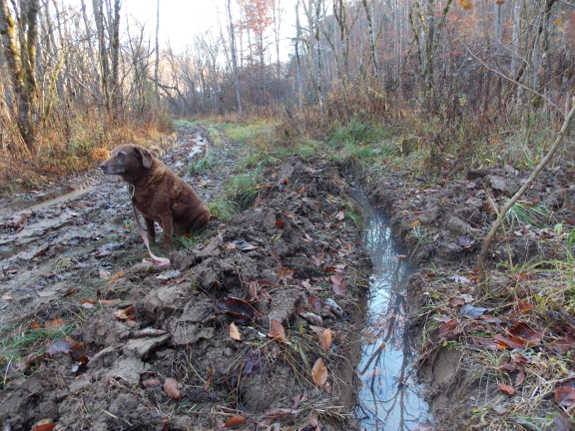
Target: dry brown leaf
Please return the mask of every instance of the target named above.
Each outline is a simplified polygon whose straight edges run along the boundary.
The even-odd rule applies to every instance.
[[[66,321],[64,319],[60,318],[59,318],[45,323],[45,329],[56,328],[66,325]]]
[[[330,278],[333,284],[333,291],[337,294],[343,296],[347,296],[347,293],[344,282],[342,277],[338,275],[332,275]]]
[[[164,391],[170,398],[179,399],[180,397],[180,391],[178,382],[175,379],[171,378],[166,378],[163,387]]]
[[[333,337],[333,332],[329,329],[325,329],[320,335],[320,344],[323,349],[324,347],[324,350],[329,351],[330,348],[332,343]]]
[[[235,340],[241,340],[241,334],[239,330],[236,325],[232,322],[230,325],[229,329],[230,337]]]
[[[515,395],[515,390],[512,386],[501,383],[499,383],[499,386],[500,390],[510,395]]]
[[[555,394],[555,399],[558,404],[566,408],[572,407],[575,403],[575,388],[568,386],[561,386],[556,389]]]
[[[327,381],[328,377],[328,371],[322,359],[318,358],[314,365],[312,369],[312,377],[315,384],[319,387],[324,387]]]
[[[159,380],[155,378],[151,378],[144,380],[142,383],[143,387],[146,388],[160,386],[161,384],[160,380]]]
[[[119,279],[123,274],[123,270],[118,271],[113,277],[109,278],[105,286],[107,286],[113,283]]]
[[[120,299],[113,299],[109,300],[100,300],[99,302],[104,306],[112,304],[116,302],[120,301]]]
[[[56,426],[55,422],[54,424],[51,419],[45,419],[35,423],[34,425],[31,429],[31,431],[52,431]]]
[[[118,319],[123,320],[130,320],[134,318],[136,316],[133,316],[134,306],[131,306],[127,308],[122,310],[117,310],[114,314]]]
[[[246,418],[242,415],[241,414],[239,415],[235,415],[230,418],[226,423],[224,427],[228,428],[246,424],[247,422]]]
[[[271,319],[271,326],[270,330],[267,335],[268,337],[273,338],[277,338],[282,340],[286,340],[285,330],[280,322],[274,319]]]

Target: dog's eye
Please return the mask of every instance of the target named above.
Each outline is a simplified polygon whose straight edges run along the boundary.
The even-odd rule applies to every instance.
[[[120,151],[117,155],[118,157],[123,158],[125,155],[125,153],[121,152]]]

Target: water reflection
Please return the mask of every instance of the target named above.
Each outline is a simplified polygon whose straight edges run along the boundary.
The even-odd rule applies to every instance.
[[[363,211],[366,228],[364,235],[365,246],[370,253],[373,264],[373,270],[370,286],[371,293],[367,323],[363,335],[362,359],[358,368],[363,385],[360,389],[360,403],[357,414],[365,430],[375,430],[400,431],[414,429],[418,423],[427,422],[427,406],[418,387],[410,376],[410,361],[413,349],[412,339],[406,332],[406,318],[407,314],[405,292],[406,278],[413,273],[414,268],[410,266],[406,259],[397,258],[406,252],[395,242],[388,224],[388,220],[382,212],[372,209],[368,202],[361,196],[354,196],[358,201]]]

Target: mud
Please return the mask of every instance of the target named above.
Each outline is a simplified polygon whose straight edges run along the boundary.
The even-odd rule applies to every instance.
[[[371,263],[361,243],[361,230],[352,214],[357,211],[347,183],[336,168],[319,159],[303,161],[295,157],[261,173],[259,193],[254,205],[226,224],[215,221],[203,236],[182,239],[180,248],[172,254],[172,268],[163,272],[141,263],[146,251],[133,224],[126,186],[95,171],[47,188],[0,202],[0,255],[2,259],[0,314],[4,379],[0,383],[0,422],[6,430],[28,430],[40,420],[51,420],[59,430],[212,430],[236,423],[250,429],[359,430],[351,414],[355,403],[355,368],[359,361],[359,332],[364,326],[367,278]],[[382,171],[358,175],[354,181],[369,185],[371,197],[390,214],[394,233],[408,247],[410,260],[423,269],[411,277],[406,288],[415,332],[422,323],[421,312],[427,304],[425,266],[471,274],[481,242],[495,216],[497,204],[517,190],[528,175],[504,166],[490,169],[468,170],[464,179],[443,178],[435,181]],[[509,261],[517,263],[561,257],[564,252],[549,226],[575,221],[575,195],[572,177],[560,167],[546,170],[524,197],[526,202],[543,206],[549,211],[545,221],[516,226],[494,244],[489,264]],[[474,366],[448,349],[440,349],[417,365],[420,378],[425,382],[436,430],[460,430],[470,414],[476,380],[467,370]],[[201,155],[206,140],[199,129],[183,128],[175,145],[164,149],[163,161],[191,184],[208,204],[223,193],[226,179],[233,175],[238,148],[228,141],[223,148],[213,149],[218,165],[202,174],[186,175],[188,164]],[[319,359],[325,364],[328,381],[324,384],[313,370]],[[320,334],[329,328],[334,342],[322,348]]]
[[[171,256],[172,268],[163,272],[140,262],[144,254],[143,243],[134,229],[125,185],[93,171],[80,180],[92,185],[83,193],[36,208],[32,196],[6,203],[2,219],[3,290],[1,299],[3,338],[45,336],[17,351],[2,351],[10,360],[0,396],[0,423],[13,430],[27,430],[42,420],[51,420],[62,430],[168,429],[173,430],[219,429],[239,414],[251,429],[263,429],[274,424],[290,424],[301,427],[317,424],[324,429],[354,429],[351,411],[355,403],[353,381],[359,350],[357,335],[363,324],[366,281],[370,260],[361,244],[360,229],[345,215],[355,204],[346,194],[346,183],[333,168],[319,160],[309,163],[293,158],[263,173],[261,191],[254,206],[225,225],[215,221],[202,238],[191,239]],[[233,175],[234,148],[231,144],[216,156],[224,162],[208,173],[186,178],[208,204],[222,190],[226,177]],[[162,161],[184,174],[198,140],[197,130],[182,130],[178,147],[165,155]],[[320,358],[327,368],[327,382],[318,383],[311,370]],[[332,330],[333,342],[322,349],[318,334],[323,328]],[[232,322],[242,335],[231,338]]]

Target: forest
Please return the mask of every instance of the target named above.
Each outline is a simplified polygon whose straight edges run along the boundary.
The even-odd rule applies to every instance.
[[[384,430],[427,431],[495,430],[570,431],[575,425],[575,288],[573,276],[575,229],[575,152],[572,119],[575,114],[575,1],[567,0],[219,0],[212,3],[218,15],[208,31],[191,31],[184,47],[160,38],[160,29],[171,29],[156,0],[154,20],[140,23],[120,0],[0,0],[0,79],[4,91],[0,101],[0,423],[5,431],[242,429],[284,431]],[[170,257],[172,268],[166,272],[139,262],[145,255],[123,182],[104,177],[99,167],[117,145],[131,143],[146,147],[196,190],[212,215],[209,229],[175,238],[173,251],[153,249]],[[378,281],[389,288],[381,301]]]

